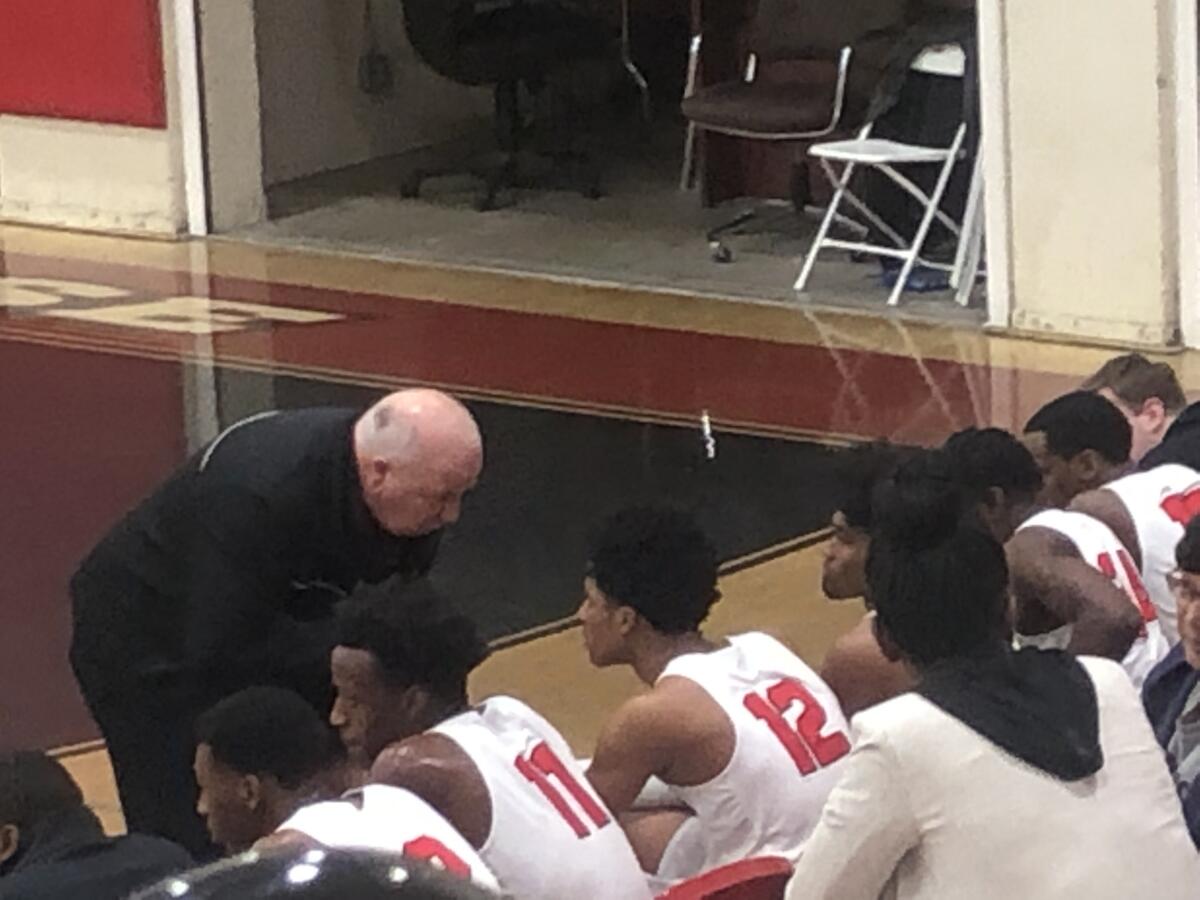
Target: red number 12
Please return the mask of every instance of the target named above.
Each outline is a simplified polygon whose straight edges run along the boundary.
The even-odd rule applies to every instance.
[[[784,679],[771,686],[766,693],[766,699],[756,693],[747,694],[743,702],[748,711],[766,724],[788,752],[802,775],[808,775],[846,755],[850,749],[850,743],[846,735],[840,731],[824,737],[820,734],[827,721],[825,711],[803,684],[796,680]],[[794,729],[784,720],[784,713],[794,703],[802,703],[803,710]]]

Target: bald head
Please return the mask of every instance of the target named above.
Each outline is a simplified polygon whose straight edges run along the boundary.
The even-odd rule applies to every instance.
[[[457,521],[463,495],[475,486],[483,465],[482,439],[477,425],[466,407],[449,395],[429,388],[399,391],[382,398],[358,420],[355,429],[355,452],[366,505],[383,528],[396,535],[421,535]]]

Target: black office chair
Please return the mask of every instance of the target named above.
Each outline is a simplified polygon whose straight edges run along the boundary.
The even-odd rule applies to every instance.
[[[528,154],[523,154],[524,121],[520,105],[521,86],[534,96],[541,91],[550,73],[580,60],[616,55],[616,41],[605,24],[557,0],[403,0],[404,21],[409,40],[419,57],[434,71],[462,85],[494,85],[495,128],[502,155],[500,163],[477,163],[458,168],[413,171],[402,183],[401,194],[407,197],[416,197],[425,179],[469,172],[484,181],[485,189],[476,207],[482,211],[496,208],[497,194],[507,188],[565,186],[591,197],[600,197],[599,173],[579,154],[562,153],[550,158],[555,162],[549,178],[535,179],[526,168]]]

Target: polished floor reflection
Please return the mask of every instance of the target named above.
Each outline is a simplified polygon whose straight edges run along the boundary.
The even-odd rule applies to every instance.
[[[63,745],[95,737],[65,665],[68,622],[65,581],[75,561],[116,517],[221,426],[266,407],[365,402],[381,389],[417,383],[449,387],[473,402],[489,438],[488,475],[447,547],[440,568],[494,639],[552,627],[573,610],[585,528],[595,517],[623,502],[658,494],[700,510],[727,558],[764,562],[821,526],[829,513],[829,445],[873,436],[926,444],[970,424],[1015,425],[1047,397],[1069,388],[1109,355],[1108,351],[1029,342],[893,316],[814,312],[790,307],[337,255],[263,248],[235,242],[160,242],[0,227],[0,402],[6,426],[0,446],[0,474],[10,489],[0,515],[5,560],[0,660],[7,689],[0,693],[0,745]],[[816,598],[816,584],[779,574],[755,588],[769,598]],[[1194,356],[1177,357],[1186,384],[1200,384]],[[803,612],[824,622],[827,606],[813,601]],[[756,624],[733,609],[730,628]],[[811,659],[825,651],[820,641],[804,648]],[[704,422],[713,429],[715,456],[705,438]]]

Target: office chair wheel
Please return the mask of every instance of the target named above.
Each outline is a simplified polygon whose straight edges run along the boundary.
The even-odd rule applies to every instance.
[[[718,240],[710,241],[709,245],[711,260],[719,264],[726,264],[733,261],[733,252],[722,242]]]

